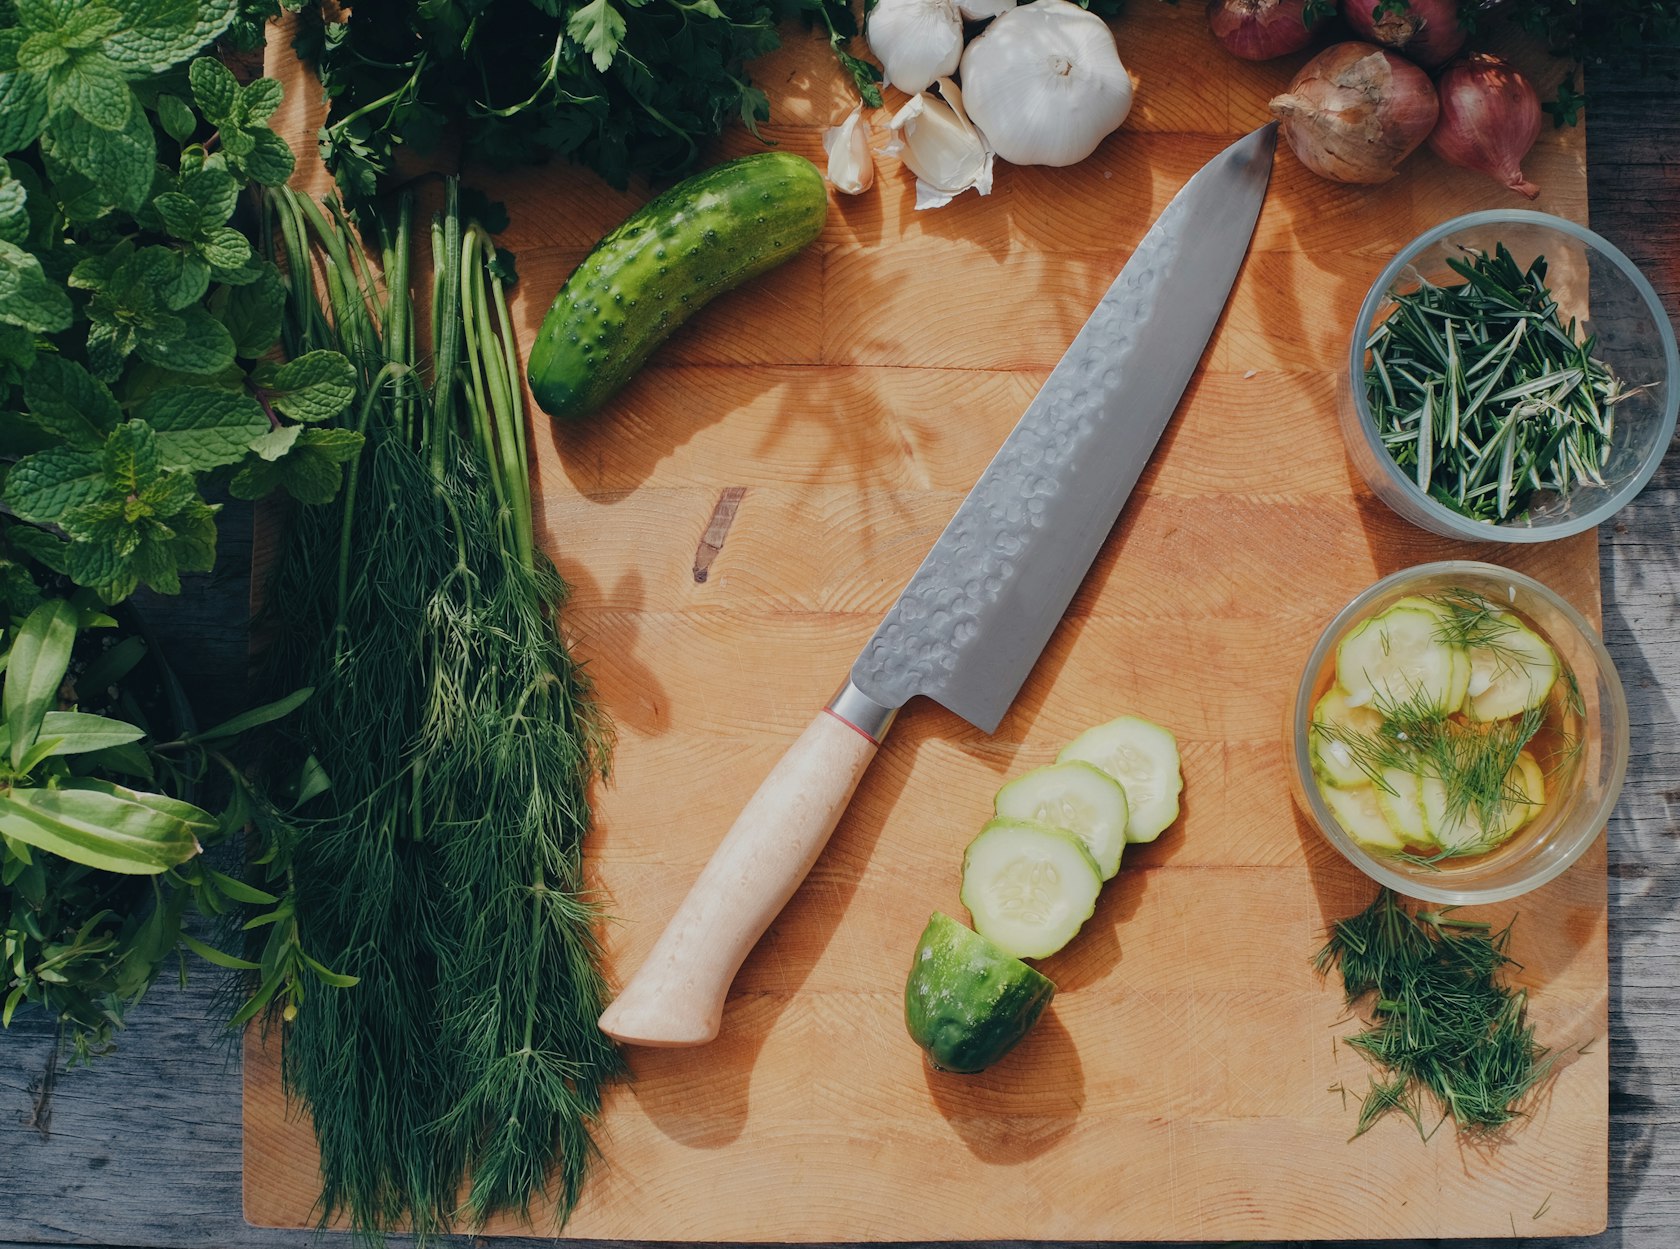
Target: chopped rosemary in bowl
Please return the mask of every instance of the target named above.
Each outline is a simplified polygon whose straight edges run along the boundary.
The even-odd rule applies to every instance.
[[[1661,303],[1645,278],[1621,252],[1589,230],[1564,219],[1522,210],[1476,213],[1447,222],[1414,240],[1389,263],[1365,297],[1353,333],[1341,420],[1350,456],[1371,488],[1404,518],[1433,532],[1473,540],[1531,542],[1568,536],[1598,524],[1632,498],[1651,477],[1673,434],[1680,401],[1680,353]]]

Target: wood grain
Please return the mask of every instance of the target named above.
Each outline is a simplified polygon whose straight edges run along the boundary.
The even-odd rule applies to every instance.
[[[1337,607],[1381,573],[1450,554],[1493,556],[1540,576],[1596,615],[1599,604],[1594,535],[1518,551],[1433,540],[1396,520],[1351,476],[1336,428],[1334,379],[1358,299],[1392,250],[1441,216],[1503,202],[1497,187],[1424,158],[1388,186],[1359,190],[1319,182],[1283,153],[1249,261],[1178,419],[1015,707],[990,739],[930,705],[906,713],[814,869],[736,977],[719,1040],[700,1051],[629,1050],[635,1081],[611,1094],[600,1131],[605,1163],[566,1231],[574,1236],[714,1240],[1290,1237],[1497,1235],[1547,1202],[1547,1231],[1590,1234],[1606,1224],[1606,1045],[1573,1058],[1523,1131],[1498,1150],[1476,1150],[1444,1134],[1426,1145],[1392,1124],[1353,1143],[1343,1083],[1363,1087],[1362,1063],[1332,1042],[1348,1025],[1340,998],[1308,966],[1326,922],[1359,907],[1372,891],[1292,808],[1284,780],[1281,721],[1312,639]],[[613,916],[608,955],[619,978],[638,967],[734,815],[827,695],[1153,218],[1196,168],[1265,115],[1254,67],[1190,79],[1173,69],[1209,51],[1199,11],[1139,5],[1118,26],[1144,101],[1126,129],[1075,170],[1003,169],[996,195],[917,215],[902,171],[883,159],[878,191],[840,204],[815,248],[691,322],[609,408],[588,423],[535,430],[540,533],[575,590],[565,624],[621,726],[613,782],[600,796],[590,864]],[[1061,990],[1045,1025],[1003,1066],[977,1079],[930,1074],[901,1032],[907,958],[932,907],[957,912],[957,866],[1002,779],[1045,760],[1082,728],[1126,711],[1171,724],[1185,747],[1185,816],[1158,844],[1135,852],[1079,941],[1044,965]],[[1524,966],[1541,1032],[1564,1048],[1603,1034],[1607,1010],[1603,848],[1522,906]],[[523,275],[514,317],[529,333],[567,271],[629,204],[571,170],[547,169],[504,183]],[[316,1190],[308,1122],[287,1115],[271,1047],[247,1049],[246,1216],[259,1225],[304,1225]],[[774,135],[789,150],[820,154],[820,127],[842,112],[822,46],[801,44],[770,61],[762,77],[799,86]],[[1532,163],[1549,210],[1584,216],[1582,135],[1551,135]]]

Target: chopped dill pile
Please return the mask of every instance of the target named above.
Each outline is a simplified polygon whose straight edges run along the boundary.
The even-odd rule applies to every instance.
[[[1495,931],[1485,922],[1456,918],[1451,907],[1409,911],[1393,892],[1384,888],[1366,911],[1337,923],[1314,963],[1321,975],[1339,967],[1348,1004],[1369,1003],[1370,1027],[1345,1041],[1375,1066],[1354,1134],[1357,1138],[1389,1112],[1409,1117],[1424,1138],[1423,1111],[1425,1095],[1438,1105],[1443,1123],[1450,1116],[1460,1130],[1490,1135],[1523,1116],[1522,1104],[1552,1073],[1554,1061],[1547,1049],[1537,1044],[1526,1016],[1527,993],[1501,983],[1500,972],[1516,965],[1507,952],[1511,925]]]

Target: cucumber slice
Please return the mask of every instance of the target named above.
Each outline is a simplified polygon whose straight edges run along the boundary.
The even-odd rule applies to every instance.
[[[971,913],[976,931],[1014,958],[1043,958],[1062,948],[1091,915],[1103,880],[1097,865],[1078,838],[1059,829],[1020,820],[995,819],[987,823],[964,853],[961,899]]]
[[[1011,781],[997,792],[994,802],[996,816],[1047,825],[1067,832],[1078,838],[1092,857],[1104,882],[1117,874],[1125,844],[1128,809],[1126,793],[1119,783],[1096,766],[1076,760],[1038,768]]]
[[[1421,779],[1416,773],[1396,768],[1384,768],[1381,776],[1388,790],[1380,786],[1373,786],[1376,803],[1390,828],[1405,844],[1415,846],[1428,846],[1433,844],[1433,838],[1429,832],[1421,801]]]
[[[924,1051],[935,1070],[967,1074],[979,1072],[999,1060],[1025,1036],[1051,1001],[1056,987],[1046,976],[1005,953],[994,944],[943,913],[934,912],[918,943],[905,988],[905,1022],[909,1035]]]
[[[1544,702],[1559,674],[1559,664],[1555,653],[1547,643],[1512,615],[1505,613],[1496,618],[1500,626],[1495,646],[1471,648],[1468,717],[1478,721],[1490,721],[1515,716]]]
[[[1356,788],[1370,783],[1371,779],[1355,760],[1354,755],[1333,730],[1329,735],[1321,731],[1320,726],[1362,737],[1372,737],[1381,729],[1382,716],[1370,707],[1349,707],[1344,690],[1333,685],[1314,707],[1309,738],[1310,759],[1315,776],[1323,783],[1344,788]]]
[[[1544,808],[1546,801],[1546,790],[1543,770],[1535,757],[1526,750],[1519,754],[1517,762],[1520,788],[1523,794],[1523,801],[1514,809],[1519,818],[1515,831],[1533,821]]]
[[[1469,680],[1469,668],[1461,668],[1462,649],[1437,639],[1438,614],[1418,607],[1396,606],[1360,624],[1338,643],[1336,659],[1337,683],[1345,690],[1349,706],[1383,708],[1422,703],[1443,715],[1457,709]]]
[[[1454,666],[1446,698],[1442,706],[1444,713],[1451,714],[1462,710],[1471,680],[1470,654],[1460,646],[1453,645]],[[1441,623],[1450,619],[1450,614],[1446,607],[1432,599],[1411,594],[1396,601],[1389,609],[1403,607],[1431,612],[1437,619],[1436,637],[1440,639]]]
[[[1137,717],[1121,717],[1083,732],[1059,753],[1058,762],[1078,761],[1092,764],[1117,781],[1125,791],[1129,812],[1125,835],[1128,843],[1153,842],[1179,815],[1179,794],[1183,787],[1179,751],[1173,734],[1153,722]]]
[[[1505,782],[1507,792],[1522,798],[1503,804],[1498,827],[1487,829],[1474,809],[1449,815],[1446,788],[1438,778],[1424,777],[1419,788],[1425,818],[1434,841],[1442,848],[1461,855],[1484,853],[1501,845],[1536,816],[1545,802],[1543,773],[1535,759],[1526,751],[1520,753]]]
[[[1401,852],[1404,848],[1404,842],[1388,823],[1377,801],[1377,792],[1372,785],[1355,788],[1341,788],[1320,784],[1320,792],[1336,821],[1353,840],[1371,849],[1383,852]]]

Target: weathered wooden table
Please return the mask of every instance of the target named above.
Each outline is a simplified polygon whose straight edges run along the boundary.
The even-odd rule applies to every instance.
[[[248,1229],[240,1211],[240,1098],[237,1048],[217,1043],[211,979],[204,975],[185,990],[162,984],[135,1015],[118,1053],[88,1070],[53,1077],[51,1028],[38,1019],[22,1020],[0,1039],[0,1249],[69,1244],[119,1246],[302,1246],[307,1235]],[[1680,952],[1680,882],[1680,615],[1680,459],[1672,457],[1652,485],[1601,537],[1605,636],[1627,686],[1637,749],[1623,800],[1610,830],[1612,1115],[1610,1230],[1589,1244],[1637,1249],[1669,1249],[1680,1236],[1680,1137],[1671,1128],[1680,1100],[1680,977],[1669,964]],[[1607,74],[1591,82],[1594,103],[1589,132],[1592,223],[1643,265],[1673,314],[1680,319],[1680,225],[1668,209],[1680,196],[1680,170],[1665,162],[1666,140],[1680,137],[1672,107],[1680,88],[1663,78],[1611,82]],[[208,626],[203,592],[182,617],[173,655],[177,666],[226,698],[227,672],[238,670],[247,552],[227,542],[222,566],[206,592],[219,607]],[[542,1242],[501,1241],[511,1249]]]

